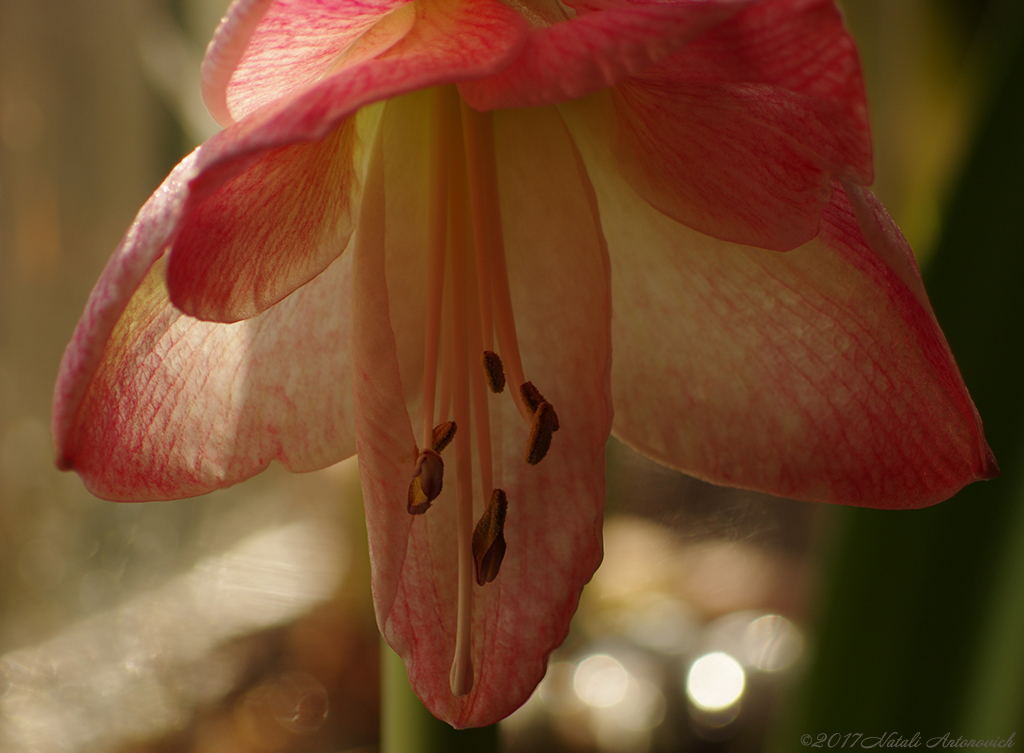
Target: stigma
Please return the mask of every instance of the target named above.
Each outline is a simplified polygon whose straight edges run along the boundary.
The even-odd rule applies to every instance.
[[[559,423],[554,407],[524,374],[515,325],[504,246],[491,115],[469,109],[453,86],[433,90],[430,130],[428,229],[421,440],[410,476],[407,510],[411,515],[425,515],[444,490],[454,487],[456,513],[457,613],[450,681],[453,695],[467,695],[475,684],[471,648],[473,588],[489,587],[498,578],[506,550],[506,525],[515,529],[515,500],[510,500],[501,485],[502,466],[493,463],[491,400],[513,400],[522,424],[498,428],[503,441],[522,441],[524,467],[540,464],[549,452]],[[454,461],[441,457],[449,445],[453,445]],[[455,472],[446,486],[445,471]],[[450,493],[438,503],[450,503]]]

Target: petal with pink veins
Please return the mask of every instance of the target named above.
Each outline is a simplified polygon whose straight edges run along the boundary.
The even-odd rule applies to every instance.
[[[895,272],[884,260],[901,258],[900,249],[871,249],[864,238],[893,239],[900,235],[885,215],[863,212],[860,219],[885,226],[862,228],[840,184],[835,183],[819,237],[790,252],[782,253],[729,243],[698,233],[654,210],[614,174],[613,157],[576,119],[582,108],[565,107],[566,113],[595,182],[612,261],[615,435],[646,456],[709,481],[801,499],[888,508],[920,507],[944,500],[971,481],[995,475],[995,463],[983,437],[980,421],[933,315],[904,281],[908,260]],[[673,321],[672,328],[650,326],[657,321]]]
[[[379,59],[364,62],[335,73],[302,94],[265,107],[210,139],[198,152],[197,169],[167,270],[172,301],[188,314],[204,319],[228,322],[254,316],[316,276],[341,253],[353,228],[352,217],[360,195],[361,158],[367,138],[362,117],[350,118],[361,107],[410,91],[490,72],[515,55],[526,33],[523,20],[498,0],[437,0],[416,7],[416,22],[406,38]]]
[[[532,29],[517,58],[489,77],[461,82],[459,90],[470,105],[480,110],[499,109],[560,103],[596,92],[643,71],[738,12],[752,0],[716,0],[695,2],[691,1],[670,3],[631,3]]]
[[[137,501],[192,496],[234,483],[262,471],[274,458],[297,472],[323,467],[353,454],[351,377],[348,362],[349,317],[350,263],[345,257],[279,305],[246,322],[226,326],[188,318],[170,304],[164,282],[165,257],[160,258],[183,192],[180,176],[188,173],[194,159],[189,157],[145,206],[98,283],[64,358],[55,401],[54,430],[61,467],[78,470],[90,491],[106,499]]]
[[[671,57],[616,86],[615,91],[615,149],[619,170],[642,197],[670,216],[696,230],[721,239],[776,250],[790,250],[817,235],[820,215],[830,198],[832,175],[866,185],[872,181],[871,144],[860,69],[854,45],[833,3],[814,0],[758,3],[721,23]]]
[[[545,672],[547,654],[563,641],[581,589],[601,560],[604,445],[612,417],[607,385],[610,365],[608,263],[597,220],[596,200],[564,125],[553,109],[509,111],[495,114],[499,175],[513,304],[526,373],[556,406],[561,425],[547,457],[533,468],[523,458],[528,429],[507,393],[490,398],[496,481],[508,494],[507,551],[496,581],[473,589],[472,652],[476,683],[469,696],[455,697],[448,684],[455,642],[457,576],[455,491],[447,484],[429,512],[412,520],[405,510],[405,496],[416,455],[409,415],[420,412],[420,392],[404,388],[414,399],[395,402],[398,386],[422,382],[422,366],[402,354],[401,339],[423,338],[422,300],[411,303],[405,292],[422,283],[422,246],[408,233],[392,234],[391,211],[425,213],[427,179],[423,160],[413,156],[419,142],[410,115],[424,112],[421,97],[389,102],[383,121],[383,164],[377,163],[379,185],[372,199],[368,192],[356,247],[357,311],[375,316],[353,339],[355,364],[365,379],[357,384],[357,428],[373,564],[375,605],[382,633],[406,662],[414,689],[433,713],[459,727],[492,724],[524,702]],[[477,488],[473,519],[480,517],[486,500]]]
[[[226,126],[267,103],[309,87],[335,68],[353,44],[393,11],[407,4],[407,0],[235,0],[224,16],[207,50],[201,73],[204,100],[217,122]],[[387,38],[392,45],[407,32],[411,23],[389,25]],[[381,50],[390,44],[380,44]]]
[[[56,464],[60,469],[69,470],[75,467],[74,434],[80,405],[106,349],[108,339],[122,316],[131,298],[156,260],[161,256],[175,232],[188,196],[187,183],[196,173],[197,149],[180,162],[142,207],[125,236],[107,263],[91,294],[63,356],[55,389],[52,422],[52,428],[57,451]]]
[[[175,239],[167,268],[167,283],[173,303],[184,312],[212,321],[229,322],[254,317],[315,277],[340,255],[351,235],[360,191],[358,117],[350,117],[324,140],[296,143],[265,152],[250,168],[221,184],[223,169],[208,169],[190,182],[189,204]]]
[[[665,4],[622,3],[533,31],[516,61],[493,77],[461,84],[460,89],[470,104],[483,109],[564,102],[615,85],[613,129],[619,170],[646,200],[675,219],[703,233],[731,241],[784,251],[793,248],[817,235],[819,217],[830,196],[832,175],[863,184],[871,183],[871,145],[860,68],[854,44],[830,0],[773,0],[764,3],[688,2]]]

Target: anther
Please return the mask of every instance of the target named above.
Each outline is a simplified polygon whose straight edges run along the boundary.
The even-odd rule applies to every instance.
[[[537,465],[546,455],[549,450],[553,433],[557,428],[558,419],[553,407],[545,401],[540,403],[534,412],[530,435],[526,450],[526,462],[531,465]]]
[[[417,461],[416,470],[409,488],[407,509],[410,514],[423,514],[442,491],[444,466],[439,454],[433,450],[428,449],[421,452]]]
[[[532,413],[535,414],[541,404],[546,402],[544,397],[532,382],[527,381],[520,386],[520,395]],[[557,431],[560,429],[558,420],[553,408],[549,408],[554,416],[554,423],[552,431]]]
[[[534,386],[532,382],[525,382],[520,387],[520,395],[529,408],[531,412],[535,412],[540,404],[544,399],[538,389]]]
[[[457,426],[454,421],[447,421],[433,428],[433,437],[432,442],[434,453],[441,453],[450,443],[456,434]]]
[[[492,491],[490,502],[475,528],[472,540],[472,546],[477,584],[481,586],[494,580],[498,574],[506,549],[506,544],[503,533],[507,507],[507,498],[505,492],[499,488]]]
[[[415,476],[411,482],[409,487],[407,505],[407,511],[413,515],[417,515],[425,513],[432,506],[432,501],[427,498],[422,489],[419,476]]]
[[[481,361],[486,377],[487,384],[492,393],[498,394],[503,392],[506,382],[504,371],[503,364],[499,355],[492,351],[486,350],[482,352]]]

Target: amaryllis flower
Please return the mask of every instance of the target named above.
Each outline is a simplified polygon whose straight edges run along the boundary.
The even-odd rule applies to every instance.
[[[830,0],[508,0],[235,0],[209,48],[202,75],[206,102],[225,129],[181,162],[143,208],[96,286],[63,361],[53,417],[60,466],[77,470],[94,493],[118,501],[191,496],[246,479],[276,460],[297,472],[319,468],[359,452],[380,631],[405,660],[415,691],[436,715],[460,727],[494,722],[522,704],[544,673],[546,655],[564,639],[580,592],[601,560],[604,448],[610,433],[649,457],[707,480],[803,499],[890,508],[930,505],[996,470],[981,424],[927,300],[913,257],[897,228],[870,192],[871,149],[861,76],[853,44]]]

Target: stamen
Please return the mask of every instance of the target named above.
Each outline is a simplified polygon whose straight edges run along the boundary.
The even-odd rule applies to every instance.
[[[445,269],[445,255],[448,227],[447,223],[449,180],[449,169],[453,152],[458,151],[452,144],[453,125],[457,122],[454,116],[453,91],[448,87],[440,87],[434,90],[431,106],[431,125],[429,165],[430,187],[428,218],[428,269],[424,355],[422,447],[431,446],[434,415]]]
[[[451,403],[454,380],[452,369],[453,358],[450,352],[453,346],[450,332],[446,332],[442,338],[441,347],[441,383],[438,418],[447,419],[451,414]],[[452,295],[447,295],[442,302],[442,315],[445,322],[451,323],[453,307]],[[445,289],[453,289],[451,264],[447,264],[445,271]]]
[[[407,510],[409,514],[418,515],[425,513],[432,505],[432,501],[428,499],[422,489],[419,476],[415,476],[409,486],[407,505]]]
[[[482,292],[489,292],[493,297],[494,327],[507,370],[514,384],[522,384],[525,380],[519,351],[508,281],[497,180],[494,138],[491,112],[476,112],[460,98],[465,150],[479,279]],[[530,420],[530,412],[521,400],[517,398],[516,403],[524,419]]]
[[[493,489],[490,501],[473,534],[473,552],[477,585],[483,586],[497,577],[506,549],[506,544],[503,533],[507,507],[507,498],[503,489]]]
[[[428,270],[425,327],[422,421],[422,450],[418,458],[414,475],[409,487],[407,509],[410,514],[418,515],[426,512],[440,493],[443,485],[443,464],[434,437],[435,431],[433,427],[439,352],[447,228],[449,165],[451,161],[451,124],[454,120],[451,93],[444,89],[437,89],[434,94],[431,116],[430,181],[428,242]]]
[[[557,416],[552,406],[546,402],[541,402],[534,414],[531,431],[526,450],[526,461],[531,465],[537,465],[546,455],[549,449],[553,433],[557,425]]]
[[[534,465],[541,461],[550,447],[551,434],[559,429],[558,417],[553,408],[525,378],[518,346],[502,231],[502,225],[492,116],[490,112],[476,112],[460,98],[461,116],[468,176],[481,301],[492,294],[494,325],[501,352],[510,377],[514,384],[529,385],[532,391],[515,394],[516,403],[523,418],[531,422],[531,433],[526,452],[527,462]],[[481,305],[482,317],[486,321],[492,312]],[[491,373],[485,360],[484,366],[490,383]],[[539,409],[540,405],[547,405],[542,414]]]
[[[501,237],[495,239],[495,234],[501,236],[501,226],[491,227],[485,222],[480,222],[481,216],[478,212],[481,199],[474,194],[472,210],[473,216],[473,236],[476,265],[477,286],[483,350],[494,352],[494,332],[492,290],[489,250],[495,242],[502,243]],[[469,172],[468,177],[471,189],[475,191],[483,180],[487,179],[488,168],[475,163],[477,157],[487,155],[479,155],[470,141],[465,141],[464,145]],[[467,123],[466,105],[462,103],[463,132],[467,133],[475,127],[473,123]],[[481,176],[481,168],[485,172]],[[497,218],[500,224],[500,214]],[[493,164],[490,169],[493,173]],[[494,201],[497,195],[495,191]]]
[[[438,453],[430,449],[424,449],[418,457],[415,473],[409,488],[407,508],[408,512],[415,515],[424,513],[441,492],[443,485],[443,461]]]
[[[469,374],[471,388],[477,457],[479,462],[481,489],[482,496],[486,497],[493,488],[490,415],[488,403],[488,392],[483,375],[472,369]],[[467,323],[470,347],[470,353],[480,349],[482,337],[480,322],[471,316]],[[471,309],[478,304],[475,287],[470,284],[467,288],[468,305]],[[472,254],[466,254],[465,258],[471,267],[475,266]]]
[[[499,394],[503,392],[506,382],[502,361],[498,354],[489,350],[484,350],[481,356],[481,363],[485,373],[488,386],[492,393]]]
[[[546,402],[544,397],[532,382],[525,382],[520,387],[520,394],[523,400],[529,407],[531,414],[535,414],[540,404]],[[553,431],[558,431],[560,427],[557,416],[555,413]],[[552,406],[551,411],[555,412]]]
[[[422,490],[429,500],[435,500],[440,493],[443,485],[443,461],[438,453],[430,449],[426,449],[421,452],[418,460],[415,475],[419,479]]]
[[[447,421],[434,427],[432,437],[433,451],[440,454],[450,443],[456,434],[457,426],[454,421]]]
[[[542,395],[532,382],[526,382],[520,385],[520,394],[530,409],[531,413],[535,413],[540,403],[545,401]]]
[[[407,509],[410,514],[418,515],[426,512],[443,489],[443,462],[439,455],[450,443],[456,432],[456,424],[451,420],[434,427],[432,434],[432,449],[424,450],[418,457],[414,476],[409,487]]]

